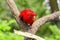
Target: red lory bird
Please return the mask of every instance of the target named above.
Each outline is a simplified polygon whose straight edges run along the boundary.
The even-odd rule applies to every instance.
[[[26,10],[22,10],[19,15],[19,17],[20,19],[31,27],[33,23],[36,19],[36,13],[30,9],[24,9]]]

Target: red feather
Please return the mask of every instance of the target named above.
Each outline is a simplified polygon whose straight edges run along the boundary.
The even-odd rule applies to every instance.
[[[33,19],[35,15],[36,17],[36,15],[33,11],[29,9],[24,9],[26,10],[22,10],[19,15],[19,19],[20,17],[23,21],[31,26],[34,21]]]

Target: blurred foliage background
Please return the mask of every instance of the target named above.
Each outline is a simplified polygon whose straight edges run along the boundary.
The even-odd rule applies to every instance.
[[[11,12],[6,2],[6,0],[0,0],[0,40],[23,40],[25,38],[23,36],[17,35],[13,32],[13,29],[19,29],[18,25],[13,16],[11,13]],[[51,13],[51,10],[46,10],[46,6],[42,4],[44,3],[43,2],[46,0],[14,0],[19,10],[20,11],[26,8],[32,9],[37,15],[37,19],[43,16],[47,15]],[[39,30],[36,34],[39,36],[40,36],[47,40],[60,40],[60,29],[54,24],[53,26],[51,22],[48,22],[44,24]]]

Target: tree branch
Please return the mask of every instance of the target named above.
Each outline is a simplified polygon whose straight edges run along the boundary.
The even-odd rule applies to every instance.
[[[57,0],[49,0],[50,8],[51,6],[51,11],[52,13],[58,11],[59,11]]]
[[[51,9],[51,13],[59,11],[58,3],[56,2],[59,0],[49,0],[49,2]],[[58,25],[56,26],[60,28],[60,21],[58,20],[53,20],[52,23]]]
[[[29,32],[35,34],[42,25],[48,21],[53,20],[57,18],[59,18],[60,14],[60,11],[59,11],[57,12],[56,12],[52,14],[45,16],[35,21],[32,26],[32,29],[27,32]]]
[[[7,0],[7,3],[10,8],[11,11],[17,22],[22,29],[22,31],[27,31],[28,27],[28,25],[24,23],[20,20],[19,15],[20,14],[14,1],[12,0]]]
[[[19,35],[20,35],[31,38],[38,40],[46,40],[42,38],[33,34],[27,32],[23,32],[15,30],[14,31],[15,33]]]

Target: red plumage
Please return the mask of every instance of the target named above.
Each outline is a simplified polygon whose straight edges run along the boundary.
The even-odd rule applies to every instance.
[[[35,20],[36,15],[33,11],[29,9],[24,9],[26,10],[22,10],[19,15],[19,19],[20,17],[21,19],[22,20],[26,23],[31,26],[32,24]]]

